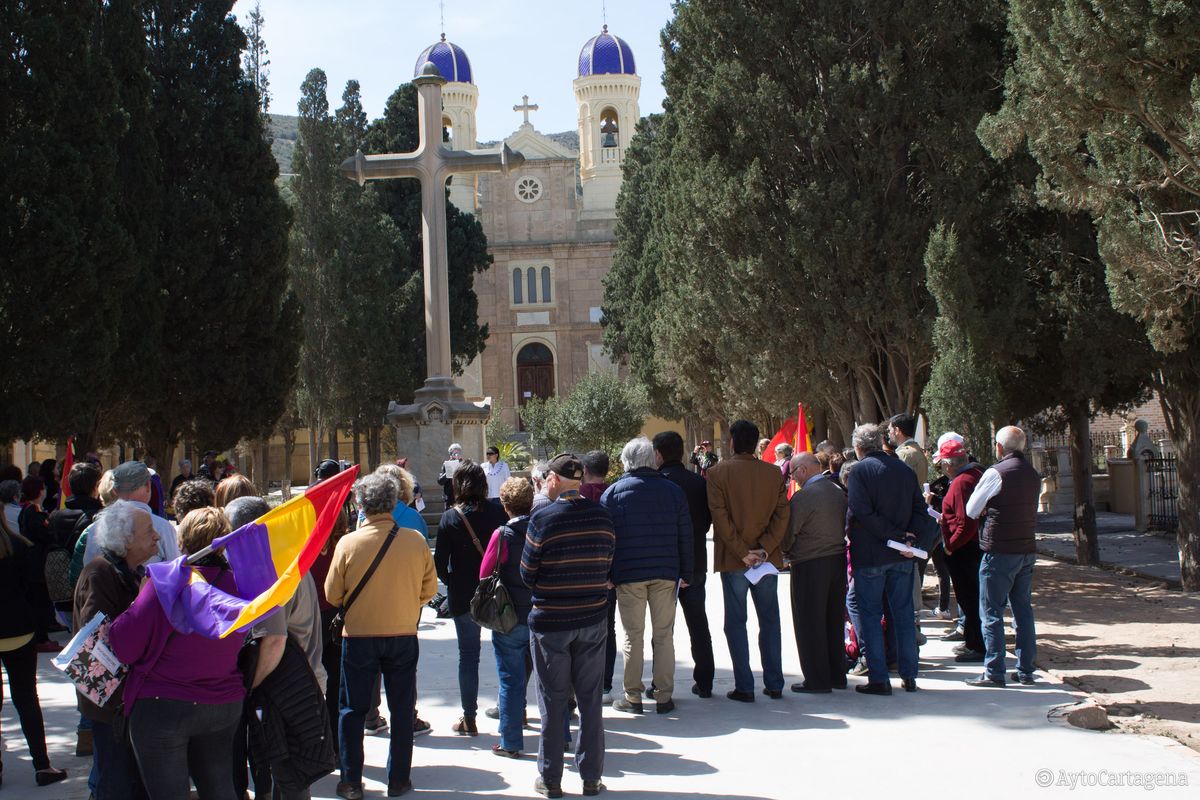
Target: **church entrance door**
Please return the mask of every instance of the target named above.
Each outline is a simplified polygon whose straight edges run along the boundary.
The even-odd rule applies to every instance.
[[[518,409],[534,398],[545,398],[555,395],[553,354],[545,344],[534,342],[526,345],[519,350],[517,356],[517,375]],[[526,429],[523,419],[519,419],[519,424],[522,431]]]

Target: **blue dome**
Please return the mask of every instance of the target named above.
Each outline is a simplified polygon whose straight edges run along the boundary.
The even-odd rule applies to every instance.
[[[578,77],[606,74],[636,74],[634,57],[631,49],[626,42],[608,33],[606,24],[601,33],[586,42],[579,55],[578,68]]]
[[[447,41],[443,33],[441,40],[425,49],[418,57],[414,69],[414,77],[420,77],[423,65],[427,62],[434,63],[443,77],[450,82],[473,83],[470,63],[464,50],[460,47]]]

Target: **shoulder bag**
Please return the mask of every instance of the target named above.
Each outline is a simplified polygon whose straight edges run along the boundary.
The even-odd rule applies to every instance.
[[[505,634],[511,632],[518,623],[517,613],[510,596],[500,577],[502,559],[498,557],[492,573],[480,581],[470,602],[469,609],[472,619],[481,627]],[[475,546],[482,556],[484,552],[475,533],[465,514],[459,511]]]
[[[330,635],[333,642],[340,643],[346,614],[376,570],[394,539],[399,529],[398,524],[394,524],[362,578],[354,589],[339,608],[330,623]]]

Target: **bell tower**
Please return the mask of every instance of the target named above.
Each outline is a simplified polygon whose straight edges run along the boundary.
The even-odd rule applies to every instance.
[[[440,40],[427,48],[418,56],[414,69],[414,77],[419,77],[425,62],[433,62],[447,82],[442,88],[443,126],[449,133],[448,147],[457,150],[467,150],[476,148],[476,114],[479,92],[474,84],[470,62],[463,48],[448,41],[443,33]],[[450,182],[450,200],[459,210],[473,214],[477,211],[477,179],[475,175],[455,175]]]
[[[640,115],[638,104],[641,80],[637,74],[633,53],[627,43],[608,32],[605,24],[601,33],[586,42],[579,55],[578,76],[573,83],[577,104],[581,178],[584,211],[613,212],[621,184],[624,157]]]

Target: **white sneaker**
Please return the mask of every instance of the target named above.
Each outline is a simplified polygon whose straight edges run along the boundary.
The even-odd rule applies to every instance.
[[[938,608],[933,611],[932,617],[943,620],[950,620],[957,619],[957,616],[951,613],[950,609],[944,609]]]
[[[607,706],[611,706],[614,700],[613,695],[611,690],[602,694],[602,704]]]

